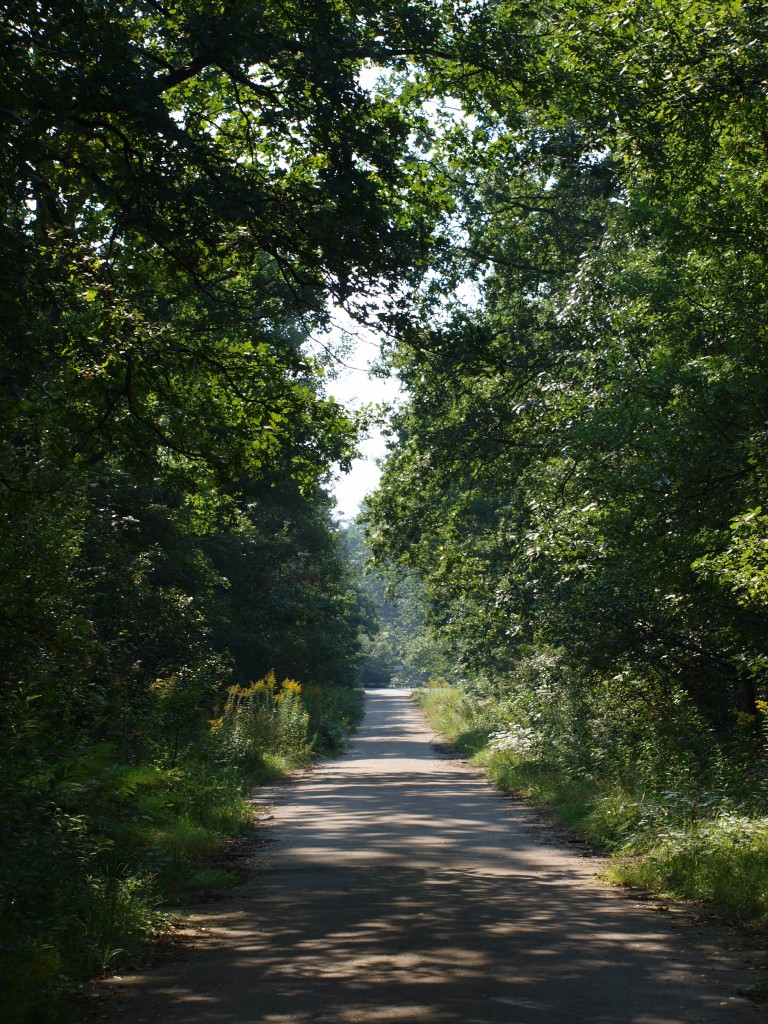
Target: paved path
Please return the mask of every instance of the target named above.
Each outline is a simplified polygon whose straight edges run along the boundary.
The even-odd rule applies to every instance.
[[[736,1023],[765,1021],[764,1013],[736,994],[738,983],[751,980],[743,965],[714,947],[712,934],[677,915],[642,904],[594,882],[595,862],[551,841],[551,834],[526,807],[499,794],[460,761],[445,758],[431,746],[432,735],[403,691],[370,691],[365,722],[348,754],[325,763],[299,780],[272,787],[265,799],[274,803],[274,818],[265,828],[273,840],[256,859],[250,880],[223,901],[196,909],[192,922],[212,928],[212,936],[180,960],[119,980],[109,1013],[115,1024],[422,1024],[682,1024],[686,1022]]]

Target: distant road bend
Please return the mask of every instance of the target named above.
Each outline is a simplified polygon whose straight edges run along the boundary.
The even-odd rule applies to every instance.
[[[419,1024],[686,1024],[692,1022],[739,1024],[766,1020],[765,1013],[736,992],[749,976],[737,955],[718,950],[708,930],[596,883],[595,862],[565,849],[525,806],[496,792],[462,762],[442,756],[430,743],[434,738],[404,691],[382,690],[367,693],[365,721],[348,753],[337,761],[327,761],[297,780],[271,787],[263,800],[274,804],[274,819],[262,827],[272,840],[256,854],[249,880],[222,901],[193,909],[190,924],[210,928],[212,935],[180,959],[113,982],[118,994],[107,1004],[114,1024]]]

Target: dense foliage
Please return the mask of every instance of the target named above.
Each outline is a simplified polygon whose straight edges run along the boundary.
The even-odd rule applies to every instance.
[[[343,531],[343,546],[348,567],[352,573],[363,617],[363,629],[360,636],[360,658],[358,676],[360,685],[367,688],[395,686],[416,687],[432,680],[454,674],[455,660],[451,651],[425,626],[428,604],[420,578],[412,574],[395,582],[390,578],[386,586],[381,576],[372,570],[372,557],[361,527],[352,523]]]
[[[768,117],[768,10],[762,2],[534,3],[479,4],[468,13],[454,59],[435,61],[407,87],[426,100],[453,98],[437,117],[434,156],[455,203],[445,231],[455,257],[452,280],[472,280],[474,292],[449,294],[438,273],[422,294],[423,327],[389,347],[388,357],[411,396],[394,417],[391,449],[380,488],[367,505],[369,539],[380,565],[396,576],[419,574],[427,595],[429,626],[455,650],[466,683],[456,694],[435,697],[448,730],[484,756],[499,782],[541,798],[580,805],[580,821],[601,841],[667,865],[642,877],[680,893],[711,896],[720,883],[752,875],[752,892],[764,891],[766,872],[765,713],[768,708],[766,589],[766,423],[768,419],[766,208]],[[729,896],[720,905],[765,920],[764,903],[729,905]]]
[[[469,116],[445,120],[435,156],[455,185],[456,212],[451,227],[464,266],[477,281],[478,304],[424,300],[433,313],[422,334],[393,347],[390,358],[412,395],[394,420],[395,436],[381,487],[368,506],[372,543],[381,560],[422,572],[431,597],[432,617],[472,670],[503,675],[517,662],[521,644],[565,648],[588,682],[630,672],[641,689],[680,688],[723,739],[749,714],[760,739],[755,698],[765,697],[765,424],[768,417],[765,263],[766,13],[762,4],[665,4],[642,1],[630,5],[490,5],[484,8],[493,66],[468,78],[459,65],[444,62],[418,84],[424,92],[449,89]],[[514,39],[523,55],[507,64],[493,48]]]
[[[419,186],[419,159],[406,151],[412,119],[408,109],[359,87],[363,62],[396,62],[434,42],[437,26],[429,3],[381,12],[364,4],[288,2],[11,2],[0,4],[1,233],[0,238],[0,587],[2,872],[0,882],[4,1018],[44,1020],[62,983],[99,968],[155,925],[153,902],[186,865],[243,822],[242,788],[313,749],[335,750],[356,716],[356,700],[337,688],[354,683],[361,613],[324,490],[335,467],[349,465],[359,424],[325,392],[323,342],[330,300],[348,305],[359,318],[394,324],[421,270],[437,208]]]

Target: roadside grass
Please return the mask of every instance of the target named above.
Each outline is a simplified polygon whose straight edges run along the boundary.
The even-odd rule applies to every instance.
[[[649,773],[637,767],[637,784],[622,770],[601,764],[601,772],[552,765],[524,750],[499,749],[493,742],[499,726],[497,718],[480,702],[467,700],[460,687],[439,687],[422,689],[415,696],[433,729],[486,772],[496,786],[551,809],[554,817],[612,856],[601,876],[611,884],[640,887],[660,895],[706,904],[727,918],[751,927],[768,926],[768,821],[762,792],[750,793],[743,787],[735,792],[709,791],[697,784],[693,790],[682,783],[670,790],[667,776],[649,782]]]
[[[725,815],[715,819],[687,823],[687,827],[670,830],[647,848],[634,850],[630,844],[617,854],[605,874],[606,880],[621,885],[637,885],[658,893],[709,904],[723,915],[742,923],[763,926],[768,922],[768,818],[751,818]]]
[[[215,863],[229,839],[250,833],[258,815],[250,795],[261,785],[307,763],[315,752],[338,753],[362,712],[362,694],[352,691],[337,695],[331,687],[311,694],[305,707],[298,684],[281,687],[269,680],[265,687],[236,688],[208,736],[174,757],[170,764],[160,755],[142,764],[120,764],[111,745],[101,744],[85,752],[73,766],[19,780],[0,795],[0,811],[12,827],[0,830],[3,863],[0,891],[8,910],[0,919],[0,1018],[4,1024],[69,1024],[84,1017],[79,999],[89,978],[142,960],[148,943],[173,929],[173,909],[201,891],[229,887],[238,883],[238,873]]]
[[[522,796],[533,803],[546,805],[554,811],[559,821],[577,831],[582,832],[598,845],[604,845],[605,837],[595,835],[589,821],[595,792],[595,781],[582,778],[564,778],[562,774],[545,766],[515,761],[505,752],[487,748],[488,733],[485,742],[472,758],[473,762],[484,768],[490,778],[498,788]]]

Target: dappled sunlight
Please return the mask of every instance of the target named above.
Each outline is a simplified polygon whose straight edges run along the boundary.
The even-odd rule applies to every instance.
[[[689,1021],[736,1022],[751,1020],[752,1008],[727,983],[726,965],[681,942],[680,926],[593,883],[594,864],[556,846],[525,807],[501,796],[456,761],[444,760],[429,746],[430,735],[404,693],[370,692],[365,730],[344,759],[325,763],[296,784],[277,784],[258,799],[275,801],[275,819],[264,831],[271,839],[248,882],[230,899],[200,912],[214,937],[180,965],[168,966],[121,983],[122,1008],[114,1019],[216,1024],[319,1024],[408,1021],[441,1024],[561,1024],[565,1021],[623,1024],[682,1024]]]

